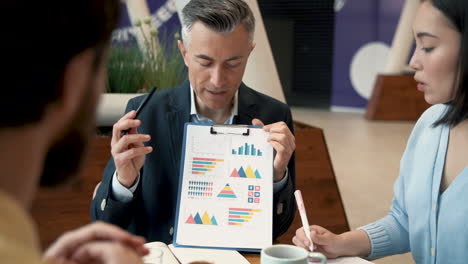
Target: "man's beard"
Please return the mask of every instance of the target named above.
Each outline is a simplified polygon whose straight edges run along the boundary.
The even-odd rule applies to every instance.
[[[98,88],[92,86],[90,81],[88,88],[79,105],[79,108],[72,119],[70,120],[69,125],[62,137],[55,142],[50,148],[45,161],[43,171],[40,180],[40,187],[52,187],[65,184],[71,180],[77,174],[81,167],[91,139],[92,138],[95,125],[95,113],[97,103],[96,92],[92,90]],[[98,76],[92,76],[92,79],[95,78]]]
[[[77,129],[73,129],[51,147],[48,153],[44,164],[44,168],[40,180],[41,187],[53,187],[64,184],[71,180],[77,173],[81,167],[82,163],[84,157],[89,143],[90,135],[84,131],[80,131]]]

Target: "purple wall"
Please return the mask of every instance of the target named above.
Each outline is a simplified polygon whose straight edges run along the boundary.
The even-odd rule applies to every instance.
[[[175,4],[176,0],[146,0],[148,4],[150,11],[152,23],[158,30],[160,39],[165,37],[164,34],[171,34],[171,35],[177,31],[180,32],[180,22],[176,11]],[[121,6],[122,9],[121,16],[118,28],[113,35],[113,41],[120,42],[135,41],[135,35],[131,23],[127,9],[126,4],[122,3]]]
[[[333,64],[332,99],[331,105],[335,107],[346,107],[365,108],[368,101],[357,93],[351,82],[350,73],[350,67],[353,57],[362,46],[372,42],[379,42],[384,43],[390,46],[400,15],[405,0],[358,0],[354,1],[348,0],[340,11],[337,11],[335,19],[334,53]]]

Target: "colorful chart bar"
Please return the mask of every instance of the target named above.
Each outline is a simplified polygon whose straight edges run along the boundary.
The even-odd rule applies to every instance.
[[[231,219],[230,217],[229,221],[232,222],[239,222],[241,223],[246,222],[250,222],[248,220],[242,219]]]
[[[239,211],[254,212],[260,212],[263,210],[259,209],[255,209],[239,208],[229,208],[229,210],[235,211]]]
[[[244,224],[242,223],[246,223],[250,222],[253,217],[254,214],[263,211],[260,209],[238,208],[229,208],[228,223],[230,225],[237,225],[239,226]]]
[[[212,171],[212,169],[204,168],[192,168],[193,171]]]
[[[253,144],[248,145],[250,144],[245,143],[245,144],[237,149],[238,150],[232,149],[232,155],[238,155],[255,156],[262,156],[263,154],[259,149],[255,148],[255,145]]]
[[[229,211],[229,214],[236,215],[253,215],[253,213],[251,212],[243,212]]]
[[[193,158],[193,161],[213,161],[222,162],[225,160],[223,159],[206,158]]]
[[[215,162],[201,161],[193,161],[193,164],[202,164],[209,165],[213,164],[213,165],[217,163]]]
[[[207,174],[205,173],[207,172],[211,172],[215,168],[217,163],[222,162],[224,162],[224,159],[206,158],[202,158],[196,157],[192,159],[192,174],[203,175]]]
[[[213,168],[216,166],[208,165],[203,165],[193,164],[192,167],[203,168]]]
[[[233,218],[246,219],[250,219],[253,217],[251,216],[237,215],[229,215],[229,218]]]

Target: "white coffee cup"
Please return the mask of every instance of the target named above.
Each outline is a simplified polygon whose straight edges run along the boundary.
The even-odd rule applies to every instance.
[[[261,254],[261,264],[301,264],[316,263],[327,264],[327,259],[323,254],[316,252],[309,252],[302,248],[291,245],[283,245],[273,245],[262,249]]]
[[[143,260],[144,264],[163,264],[163,260],[164,254],[162,247],[166,245],[160,242],[151,242],[153,243],[149,243],[145,244],[146,248],[148,248],[150,252],[149,253],[149,254],[143,257]]]

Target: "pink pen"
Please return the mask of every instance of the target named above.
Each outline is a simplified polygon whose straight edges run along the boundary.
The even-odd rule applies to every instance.
[[[302,196],[300,190],[296,190],[294,193],[296,200],[301,219],[303,226],[304,231],[307,238],[309,239],[310,243],[310,244],[309,248],[312,253],[314,251],[314,247],[313,242],[310,235],[310,229],[308,221],[304,204]]]

